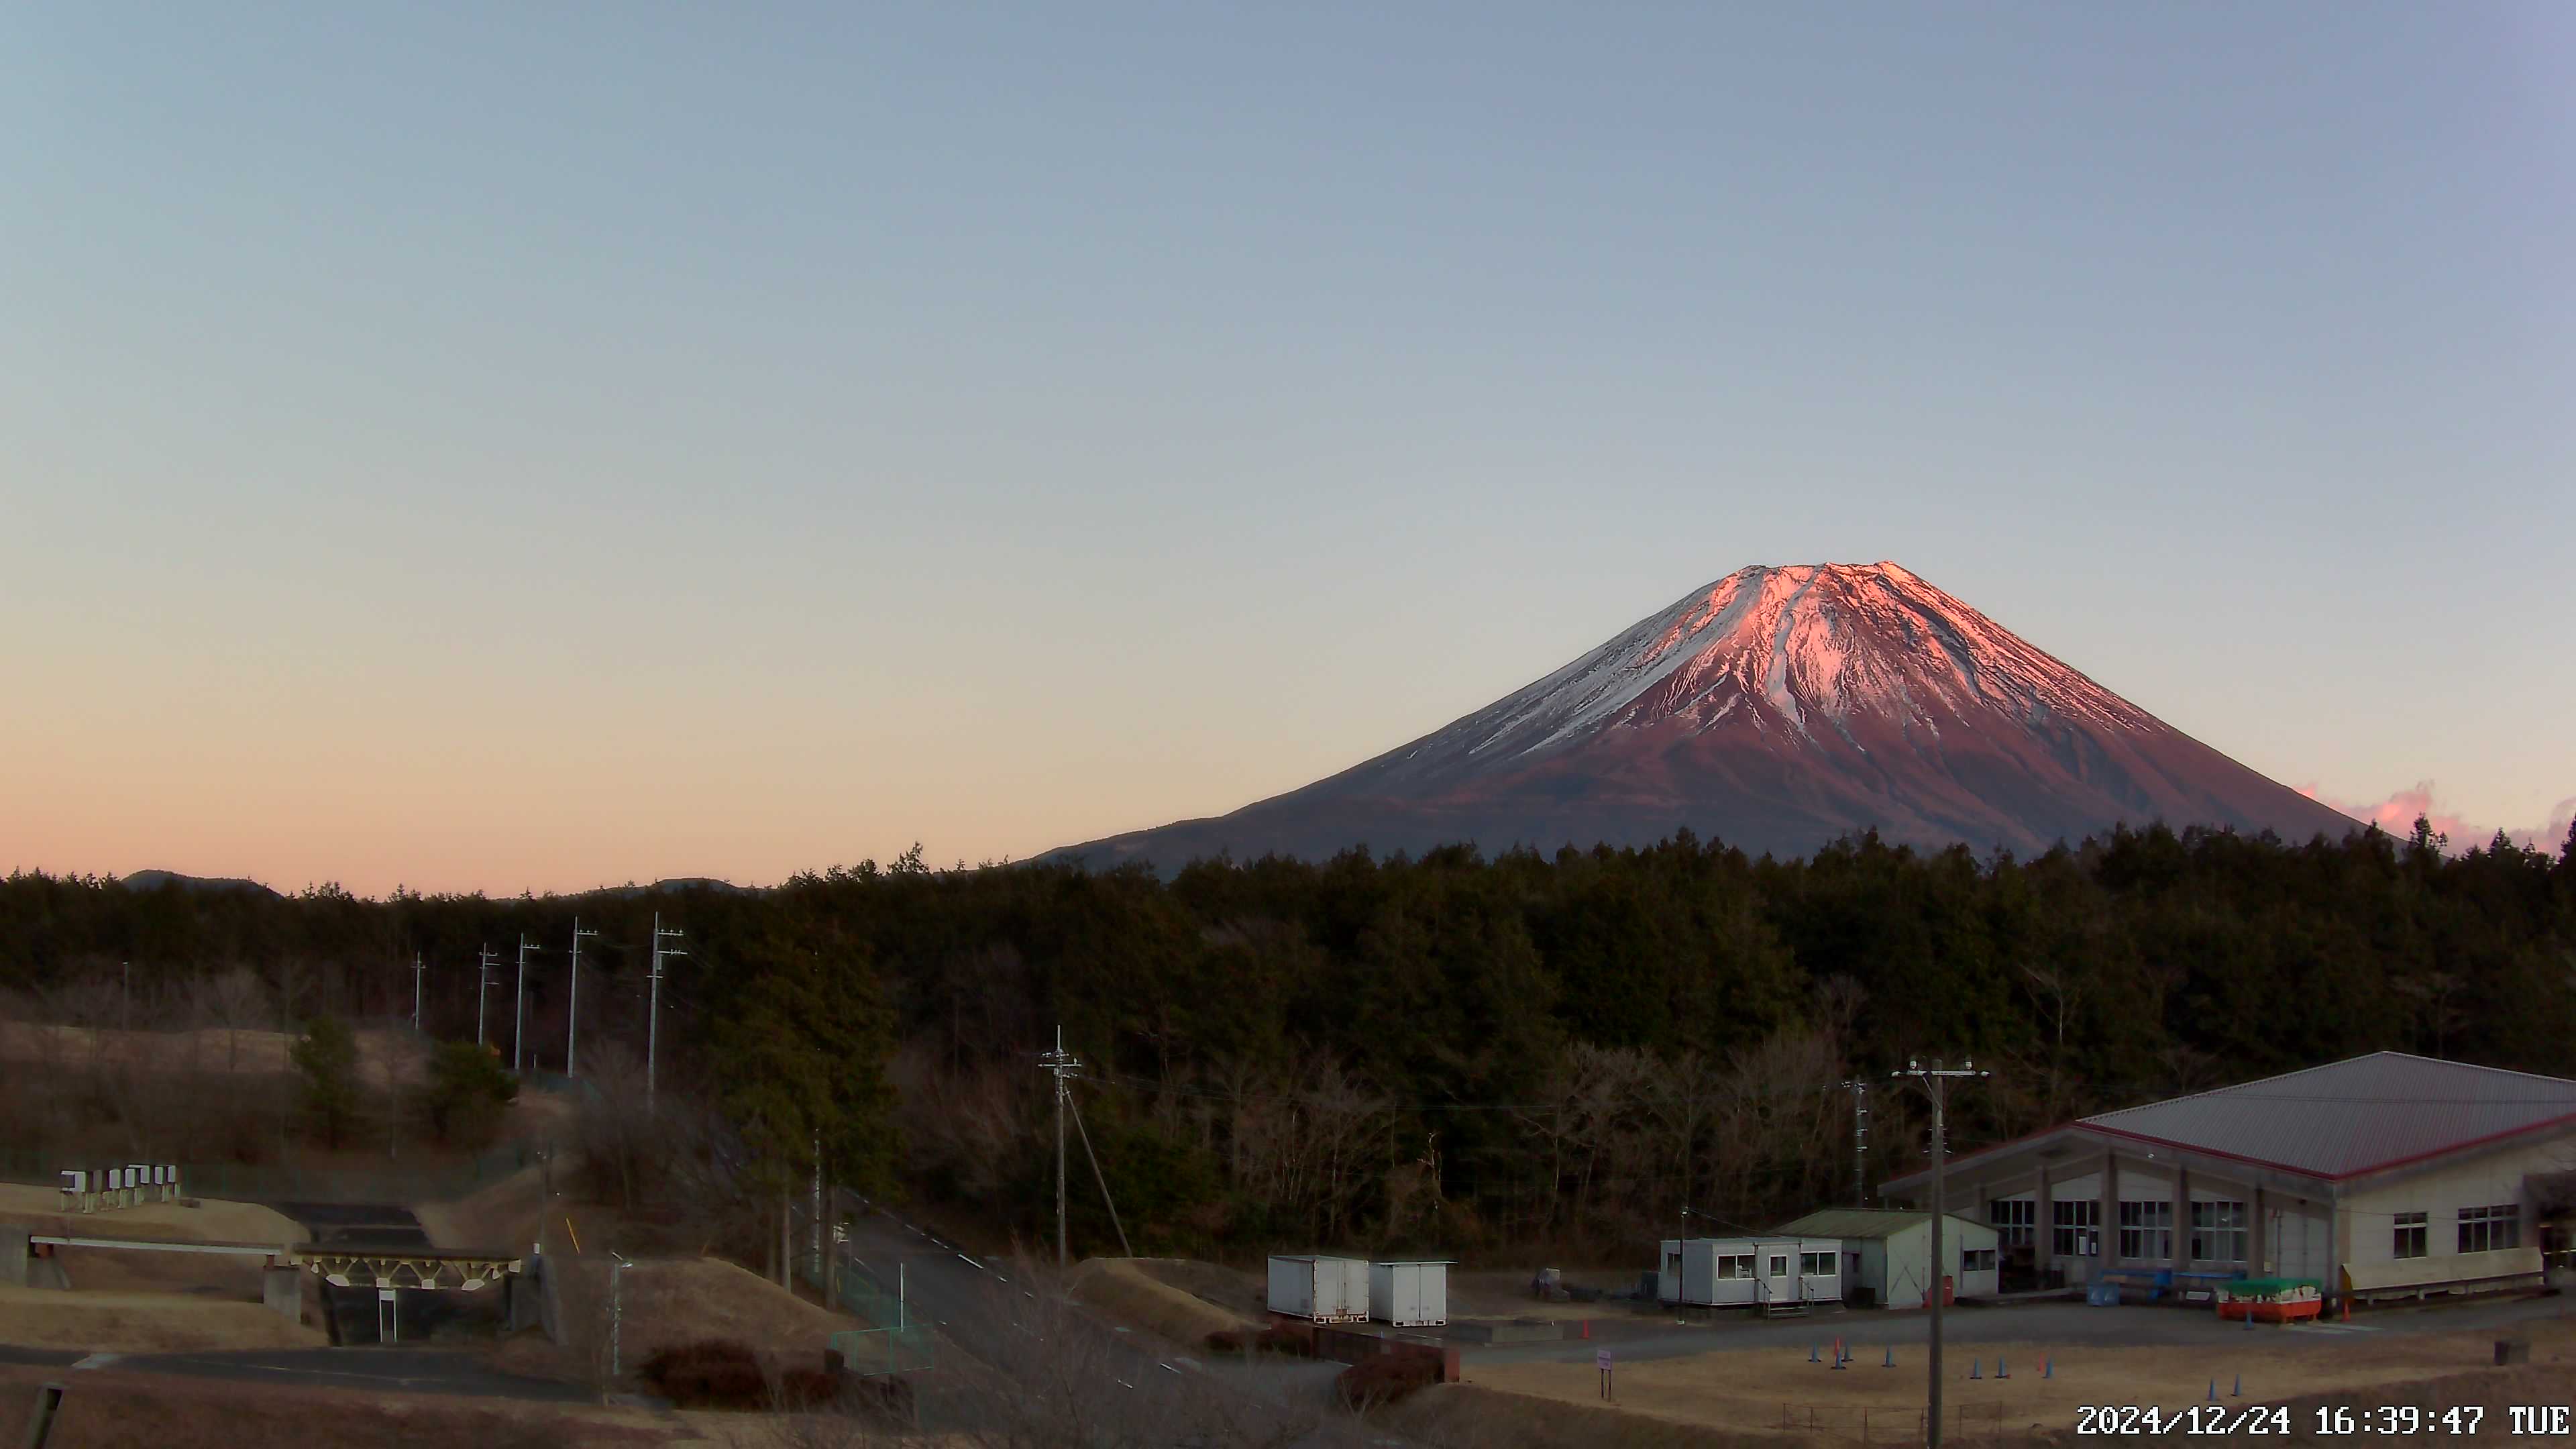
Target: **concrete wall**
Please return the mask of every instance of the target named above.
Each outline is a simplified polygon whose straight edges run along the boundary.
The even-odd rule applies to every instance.
[[[0,1226],[0,1286],[24,1287],[29,1285],[32,1254],[31,1231],[24,1227]]]
[[[304,1274],[300,1269],[289,1266],[269,1266],[262,1271],[262,1301],[264,1306],[294,1322],[303,1322]]]

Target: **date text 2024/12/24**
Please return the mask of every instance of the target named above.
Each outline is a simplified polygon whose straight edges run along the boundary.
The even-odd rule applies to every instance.
[[[2078,1410],[2078,1435],[2199,1434],[2287,1435],[2293,1431],[2292,1411],[2286,1406],[2207,1404],[2168,1409],[2157,1406],[2092,1406]],[[2388,1405],[2362,1407],[2332,1405],[2315,1407],[2310,1431],[2317,1436],[2475,1435],[2488,1412],[2484,1407]],[[2509,1433],[2564,1438],[2576,1429],[2576,1411],[2565,1405],[2515,1405],[2504,1408]]]

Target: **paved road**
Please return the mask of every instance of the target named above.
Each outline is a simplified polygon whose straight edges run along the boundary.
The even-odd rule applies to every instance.
[[[2565,1316],[2576,1301],[2564,1297],[2511,1299],[2436,1307],[2377,1310],[2352,1322],[2247,1329],[2240,1323],[2222,1324],[2209,1310],[2148,1305],[2101,1307],[2058,1301],[1953,1309],[1944,1315],[1944,1343],[1973,1352],[1976,1345],[2014,1343],[2069,1348],[2150,1345],[2306,1344],[2327,1350],[2360,1337],[2496,1329],[2535,1319]],[[1587,1360],[1604,1347],[1623,1360],[1661,1359],[1724,1349],[1776,1346],[1796,1351],[1841,1337],[1863,1361],[1880,1361],[1886,1347],[1917,1348],[1927,1342],[1929,1318],[1921,1313],[1846,1312],[1793,1320],[1721,1320],[1714,1324],[1679,1325],[1668,1315],[1634,1316],[1622,1311],[1594,1322],[1594,1340],[1466,1347],[1463,1352],[1468,1365]]]
[[[917,1321],[933,1323],[948,1343],[1004,1373],[1013,1374],[1028,1351],[1030,1330],[1019,1326],[1015,1307],[1037,1307],[1035,1286],[1012,1282],[1010,1266],[980,1260],[889,1210],[855,1199],[845,1205],[859,1209],[848,1232],[853,1254],[885,1291],[892,1293],[895,1263],[904,1264],[907,1293]],[[1147,1394],[1180,1388],[1184,1380],[1203,1380],[1257,1402],[1316,1410],[1328,1406],[1331,1383],[1343,1365],[1271,1358],[1253,1362],[1234,1359],[1211,1360],[1177,1352],[1128,1329],[1077,1313],[1074,1321],[1093,1336],[1083,1347],[1100,1355],[1100,1368],[1125,1391]],[[916,1380],[925,1393],[937,1395],[946,1376],[933,1374]],[[1374,1443],[1396,1445],[1403,1441],[1375,1434]]]
[[[61,1367],[69,1372],[135,1372],[182,1375],[232,1381],[385,1392],[431,1393],[537,1402],[594,1403],[597,1395],[581,1387],[512,1376],[490,1369],[475,1352],[409,1349],[338,1349],[155,1354],[123,1354],[0,1347],[0,1363]]]

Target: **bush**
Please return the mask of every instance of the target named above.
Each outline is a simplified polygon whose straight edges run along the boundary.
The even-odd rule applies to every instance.
[[[807,1412],[831,1405],[839,1398],[840,1385],[833,1374],[814,1368],[792,1368],[783,1371],[779,1378],[777,1397],[781,1408],[789,1412]]]
[[[1355,1411],[1392,1403],[1440,1380],[1441,1368],[1438,1358],[1422,1353],[1393,1353],[1370,1357],[1343,1370],[1335,1379],[1335,1391],[1342,1403]]]
[[[429,1060],[426,1078],[415,1093],[415,1106],[437,1141],[478,1149],[489,1145],[497,1137],[506,1107],[518,1097],[519,1081],[501,1066],[496,1052],[473,1043],[440,1043]]]
[[[705,1340],[662,1350],[647,1358],[638,1371],[643,1379],[677,1407],[749,1410],[769,1408],[770,1386],[757,1355],[746,1345],[733,1340]]]

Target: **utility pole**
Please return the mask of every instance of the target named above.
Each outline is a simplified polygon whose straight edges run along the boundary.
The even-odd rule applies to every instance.
[[[1852,1078],[1838,1084],[1852,1094],[1855,1122],[1854,1207],[1860,1209],[1866,1209],[1866,1165],[1868,1118],[1867,1096],[1870,1084],[1864,1079]]]
[[[568,1078],[576,1075],[576,1051],[577,1045],[579,956],[581,941],[586,936],[595,938],[600,934],[596,929],[584,931],[576,917],[573,923],[570,975],[570,1002],[568,1010],[568,1030],[566,1072]]]
[[[122,1014],[124,1031],[130,1034],[131,1030],[131,964],[128,960],[123,963],[123,1001]]]
[[[494,984],[492,973],[498,955],[487,943],[480,947],[478,959],[478,977],[477,1046],[484,1046],[486,1039],[486,1006],[489,991]]]
[[[524,991],[528,955],[534,944],[522,933],[517,952],[517,979],[514,994],[514,1037],[512,1067],[514,1075],[522,1072],[522,1050],[524,1043]]]
[[[1974,1069],[1972,1061],[1964,1060],[1960,1069],[1948,1069],[1937,1057],[1929,1069],[1910,1059],[1908,1069],[1890,1074],[1892,1079],[1915,1078],[1931,1099],[1933,1110],[1931,1137],[1932,1175],[1930,1233],[1930,1284],[1928,1288],[1928,1415],[1926,1423],[1926,1449],[1940,1449],[1942,1429],[1942,1356],[1943,1220],[1945,1209],[1946,1124],[1946,1085],[1951,1079],[1983,1079],[1992,1073]]]
[[[415,977],[415,1003],[414,1024],[416,1033],[422,1031],[422,1013],[423,987],[425,968],[421,954],[416,951],[413,966]]]
[[[656,1098],[658,1035],[658,1003],[663,961],[667,958],[686,956],[686,950],[664,945],[665,939],[680,939],[684,933],[678,928],[662,928],[658,911],[653,920],[650,978],[650,1003],[648,1007],[648,1115],[652,1112]]]
[[[1064,1048],[1062,1028],[1059,1024],[1055,1049],[1040,1055],[1041,1069],[1055,1076],[1056,1196],[1057,1201],[1059,1269],[1065,1269],[1069,1260],[1068,1250],[1065,1119],[1071,1080],[1080,1073],[1082,1063]]]

